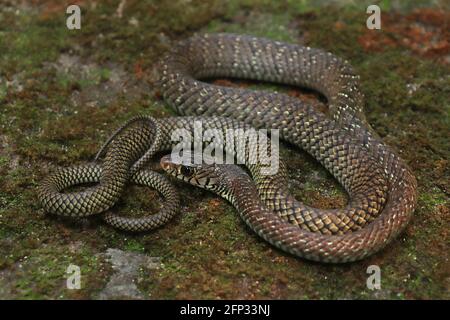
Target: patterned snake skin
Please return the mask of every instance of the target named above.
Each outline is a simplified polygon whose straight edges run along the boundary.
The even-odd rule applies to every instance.
[[[97,183],[102,180],[103,170],[102,166],[93,164],[95,165],[84,165],[73,167],[60,169],[45,180],[40,189],[41,199],[48,212],[52,212],[62,216],[80,217],[94,213],[93,207],[85,200],[93,200],[84,194],[75,192],[61,195],[60,191],[71,186],[86,183]],[[130,177],[130,181],[135,184],[149,187],[157,189],[162,195],[164,199],[161,211],[156,214],[147,217],[135,218],[118,215],[108,211],[103,215],[103,219],[109,224],[119,229],[126,231],[140,232],[150,230],[166,224],[170,219],[178,213],[179,205],[179,198],[178,193],[165,177],[155,172],[147,170],[140,170]],[[96,188],[94,193],[98,198],[103,200],[98,202],[109,203],[101,196],[102,190]],[[114,199],[105,209],[99,209],[100,213],[114,204],[118,199]],[[91,204],[95,205],[96,201]]]
[[[253,37],[228,34],[196,36],[174,46],[161,63],[159,84],[165,100],[181,114],[198,115],[217,115],[236,118],[258,128],[267,127],[280,129],[281,138],[304,149],[325,166],[348,191],[351,199],[350,206],[356,206],[343,212],[337,211],[329,218],[327,213],[322,220],[321,210],[299,209],[298,203],[286,194],[286,188],[281,179],[273,181],[269,193],[261,195],[268,208],[281,210],[284,217],[289,211],[292,222],[305,223],[312,232],[290,226],[285,233],[274,215],[262,225],[250,225],[261,234],[270,234],[271,242],[285,250],[310,259],[329,262],[343,262],[361,259],[383,247],[400,232],[410,219],[416,203],[416,180],[406,165],[374,132],[366,121],[363,111],[363,96],[359,88],[359,79],[353,71],[349,63],[321,50]],[[216,77],[245,78],[311,88],[323,94],[328,100],[330,118],[298,100],[282,94],[221,87],[198,81],[202,79]],[[363,189],[370,183],[379,184],[370,187],[371,191]],[[261,216],[253,211],[251,221]],[[259,192],[264,194],[264,188],[259,187]],[[370,159],[362,154],[366,152],[370,155]],[[377,183],[373,180],[385,180]],[[303,216],[296,213],[303,212]]]
[[[261,200],[246,198],[246,180],[238,179],[234,190],[222,191],[222,195],[229,198],[231,193],[237,198],[232,201],[247,224],[261,236],[275,246],[294,255],[318,261],[335,263],[359,260],[379,250],[396,237],[409,221],[416,204],[416,181],[406,165],[374,132],[367,123],[363,111],[363,97],[359,89],[359,80],[348,63],[322,50],[246,36],[216,34],[193,37],[174,46],[157,67],[160,75],[158,85],[165,100],[181,114],[197,116],[193,118],[141,119],[129,122],[108,144],[99,185],[82,193],[67,194],[56,192],[49,176],[39,194],[45,210],[55,213],[75,216],[92,214],[106,210],[118,199],[127,180],[141,168],[156,151],[171,149],[170,134],[175,128],[186,128],[193,131],[193,121],[202,121],[204,129],[215,128],[222,131],[228,128],[279,128],[281,138],[307,151],[332,173],[348,192],[350,201],[343,209],[323,210],[309,207],[295,200],[287,191],[286,167],[281,161],[279,173],[271,176],[261,174],[261,166],[251,164],[243,157],[251,173]],[[282,94],[216,86],[199,80],[214,77],[245,78],[311,88],[323,94],[328,99],[329,113],[325,115],[297,99]],[[231,152],[236,152],[222,140],[224,148]]]
[[[106,222],[121,230],[137,232],[154,229],[166,223],[179,211],[179,199],[178,194],[172,185],[162,176],[155,172],[144,170],[131,170],[132,166],[145,152],[150,158],[159,146],[157,130],[158,126],[151,117],[136,117],[133,122],[134,126],[129,126],[128,130],[118,137],[111,145],[107,153],[102,166],[98,164],[85,165],[59,169],[45,179],[39,187],[38,196],[44,208],[47,212],[62,216],[75,217],[83,217],[104,212],[114,205],[118,200],[123,191],[128,180],[136,184],[156,188],[162,195],[165,201],[160,212],[154,215],[142,218],[123,217],[107,211],[103,216]],[[81,192],[60,193],[62,190],[74,185],[86,183],[99,183],[98,185]]]

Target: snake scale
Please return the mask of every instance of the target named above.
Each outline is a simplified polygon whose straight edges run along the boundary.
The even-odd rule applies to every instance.
[[[252,176],[252,181],[238,168],[230,168],[227,190],[215,191],[232,202],[245,222],[260,236],[275,246],[296,256],[323,262],[340,263],[362,259],[378,251],[398,235],[410,219],[416,204],[416,180],[407,166],[378,136],[367,122],[363,112],[364,98],[359,88],[359,79],[348,62],[322,50],[250,36],[229,34],[207,34],[194,36],[173,46],[157,65],[158,75],[157,85],[165,101],[184,116],[159,119],[140,117],[134,118],[117,131],[100,152],[105,154],[102,166],[89,172],[90,178],[68,177],[61,170],[47,178],[40,188],[39,197],[45,209],[53,213],[70,216],[84,216],[105,211],[116,202],[128,180],[137,176],[145,163],[158,151],[171,149],[170,133],[179,127],[194,132],[194,121],[201,121],[204,125],[203,130],[215,129],[223,132],[227,129],[271,128],[279,130],[282,139],[305,150],[321,163],[344,187],[349,195],[349,202],[344,208],[324,210],[310,207],[298,201],[288,191],[286,164],[281,161],[279,172],[274,175],[262,175],[260,165],[251,163],[224,141],[214,142],[242,159]],[[216,77],[248,79],[310,88],[324,95],[328,103],[328,114],[321,113],[299,99],[279,93],[218,86],[201,80]],[[143,229],[137,220],[127,220],[117,217],[109,222],[117,227],[129,230],[142,230],[158,226],[164,222],[150,221]],[[59,193],[74,182],[101,181],[98,185],[80,193]],[[172,165],[166,158],[161,165],[171,174],[183,178],[179,172],[174,174]],[[168,212],[166,222],[174,213]]]

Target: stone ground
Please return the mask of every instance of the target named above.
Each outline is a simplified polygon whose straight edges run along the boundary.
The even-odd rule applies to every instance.
[[[440,1],[376,1],[382,8],[382,31],[372,31],[365,28],[367,3],[348,1],[231,1],[74,1],[82,7],[82,29],[69,31],[65,26],[65,0],[3,1],[0,10],[0,299],[101,299],[118,298],[141,299],[224,298],[351,299],[449,299],[449,160],[450,68],[449,34],[450,8]],[[383,251],[361,262],[343,265],[325,265],[294,258],[275,249],[254,235],[244,224],[228,203],[207,192],[176,182],[182,196],[182,212],[166,226],[153,232],[135,235],[118,232],[95,218],[75,222],[46,215],[36,199],[36,186],[55,167],[89,162],[110,132],[131,116],[141,113],[162,117],[175,114],[153,89],[153,63],[172,43],[194,33],[224,31],[250,34],[323,48],[349,60],[361,76],[369,121],[384,140],[398,151],[411,167],[418,179],[420,196],[414,217],[405,231]],[[315,206],[326,208],[345,204],[346,195],[330,175],[310,157],[301,151],[285,147],[282,156],[292,163],[291,186],[298,199]],[[132,186],[114,210],[139,214],[158,211],[158,193]],[[217,83],[286,92],[324,108],[323,101],[312,92],[219,78]],[[72,263],[81,267],[81,290],[66,289],[66,269]],[[368,265],[378,265],[381,269],[381,289],[372,291],[366,287]]]

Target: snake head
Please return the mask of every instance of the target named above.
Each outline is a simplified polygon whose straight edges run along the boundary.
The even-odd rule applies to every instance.
[[[206,161],[201,155],[197,157],[195,153],[185,153],[182,157],[176,157],[170,154],[161,158],[160,163],[161,167],[170,175],[198,187],[217,192],[221,185],[221,179],[223,179],[223,171],[220,165],[216,164],[210,159]],[[193,161],[201,158],[202,161]]]

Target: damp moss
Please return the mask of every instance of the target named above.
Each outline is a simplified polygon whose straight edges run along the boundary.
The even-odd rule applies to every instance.
[[[439,56],[425,56],[417,53],[411,45],[385,40],[388,45],[370,52],[372,35],[365,27],[366,4],[343,1],[339,6],[325,6],[319,1],[262,1],[136,1],[127,3],[120,19],[116,13],[119,0],[83,5],[82,30],[66,30],[64,8],[59,1],[46,1],[38,8],[0,7],[0,17],[0,165],[0,298],[96,298],[113,272],[101,256],[109,247],[161,257],[162,267],[156,270],[142,269],[138,286],[145,296],[158,299],[177,298],[205,298],[370,299],[449,298],[445,287],[448,261],[449,181],[449,68]],[[419,183],[418,206],[410,225],[393,243],[380,253],[363,261],[345,265],[329,266],[294,258],[281,252],[254,235],[228,203],[204,191],[175,182],[181,194],[182,206],[181,213],[165,226],[152,232],[136,235],[119,232],[105,225],[100,217],[75,221],[45,215],[36,199],[36,186],[55,167],[89,162],[111,132],[127,119],[142,112],[160,117],[176,114],[155,95],[152,84],[153,64],[172,42],[186,37],[195,32],[230,32],[251,34],[323,48],[349,60],[361,76],[368,120],[385,141],[399,152],[415,173]],[[304,152],[284,145],[283,156],[290,164],[291,189],[297,198],[317,207],[331,207],[345,204],[346,194],[325,170]],[[380,1],[387,31],[372,31],[393,40],[410,24],[411,5],[390,1]],[[132,187],[114,210],[125,214],[155,212],[159,209],[157,193],[140,187]],[[245,85],[255,89],[276,90],[297,96],[322,108],[324,102],[311,92],[254,83],[231,82],[230,85]],[[69,263],[80,265],[83,277],[82,291],[65,289],[66,269]],[[366,288],[367,266],[377,264],[382,270],[382,289],[372,291]],[[389,10],[397,10],[396,16],[389,21]],[[439,2],[431,13],[441,12]],[[430,5],[429,1],[420,1],[420,6]],[[438,39],[440,29],[432,29]]]

